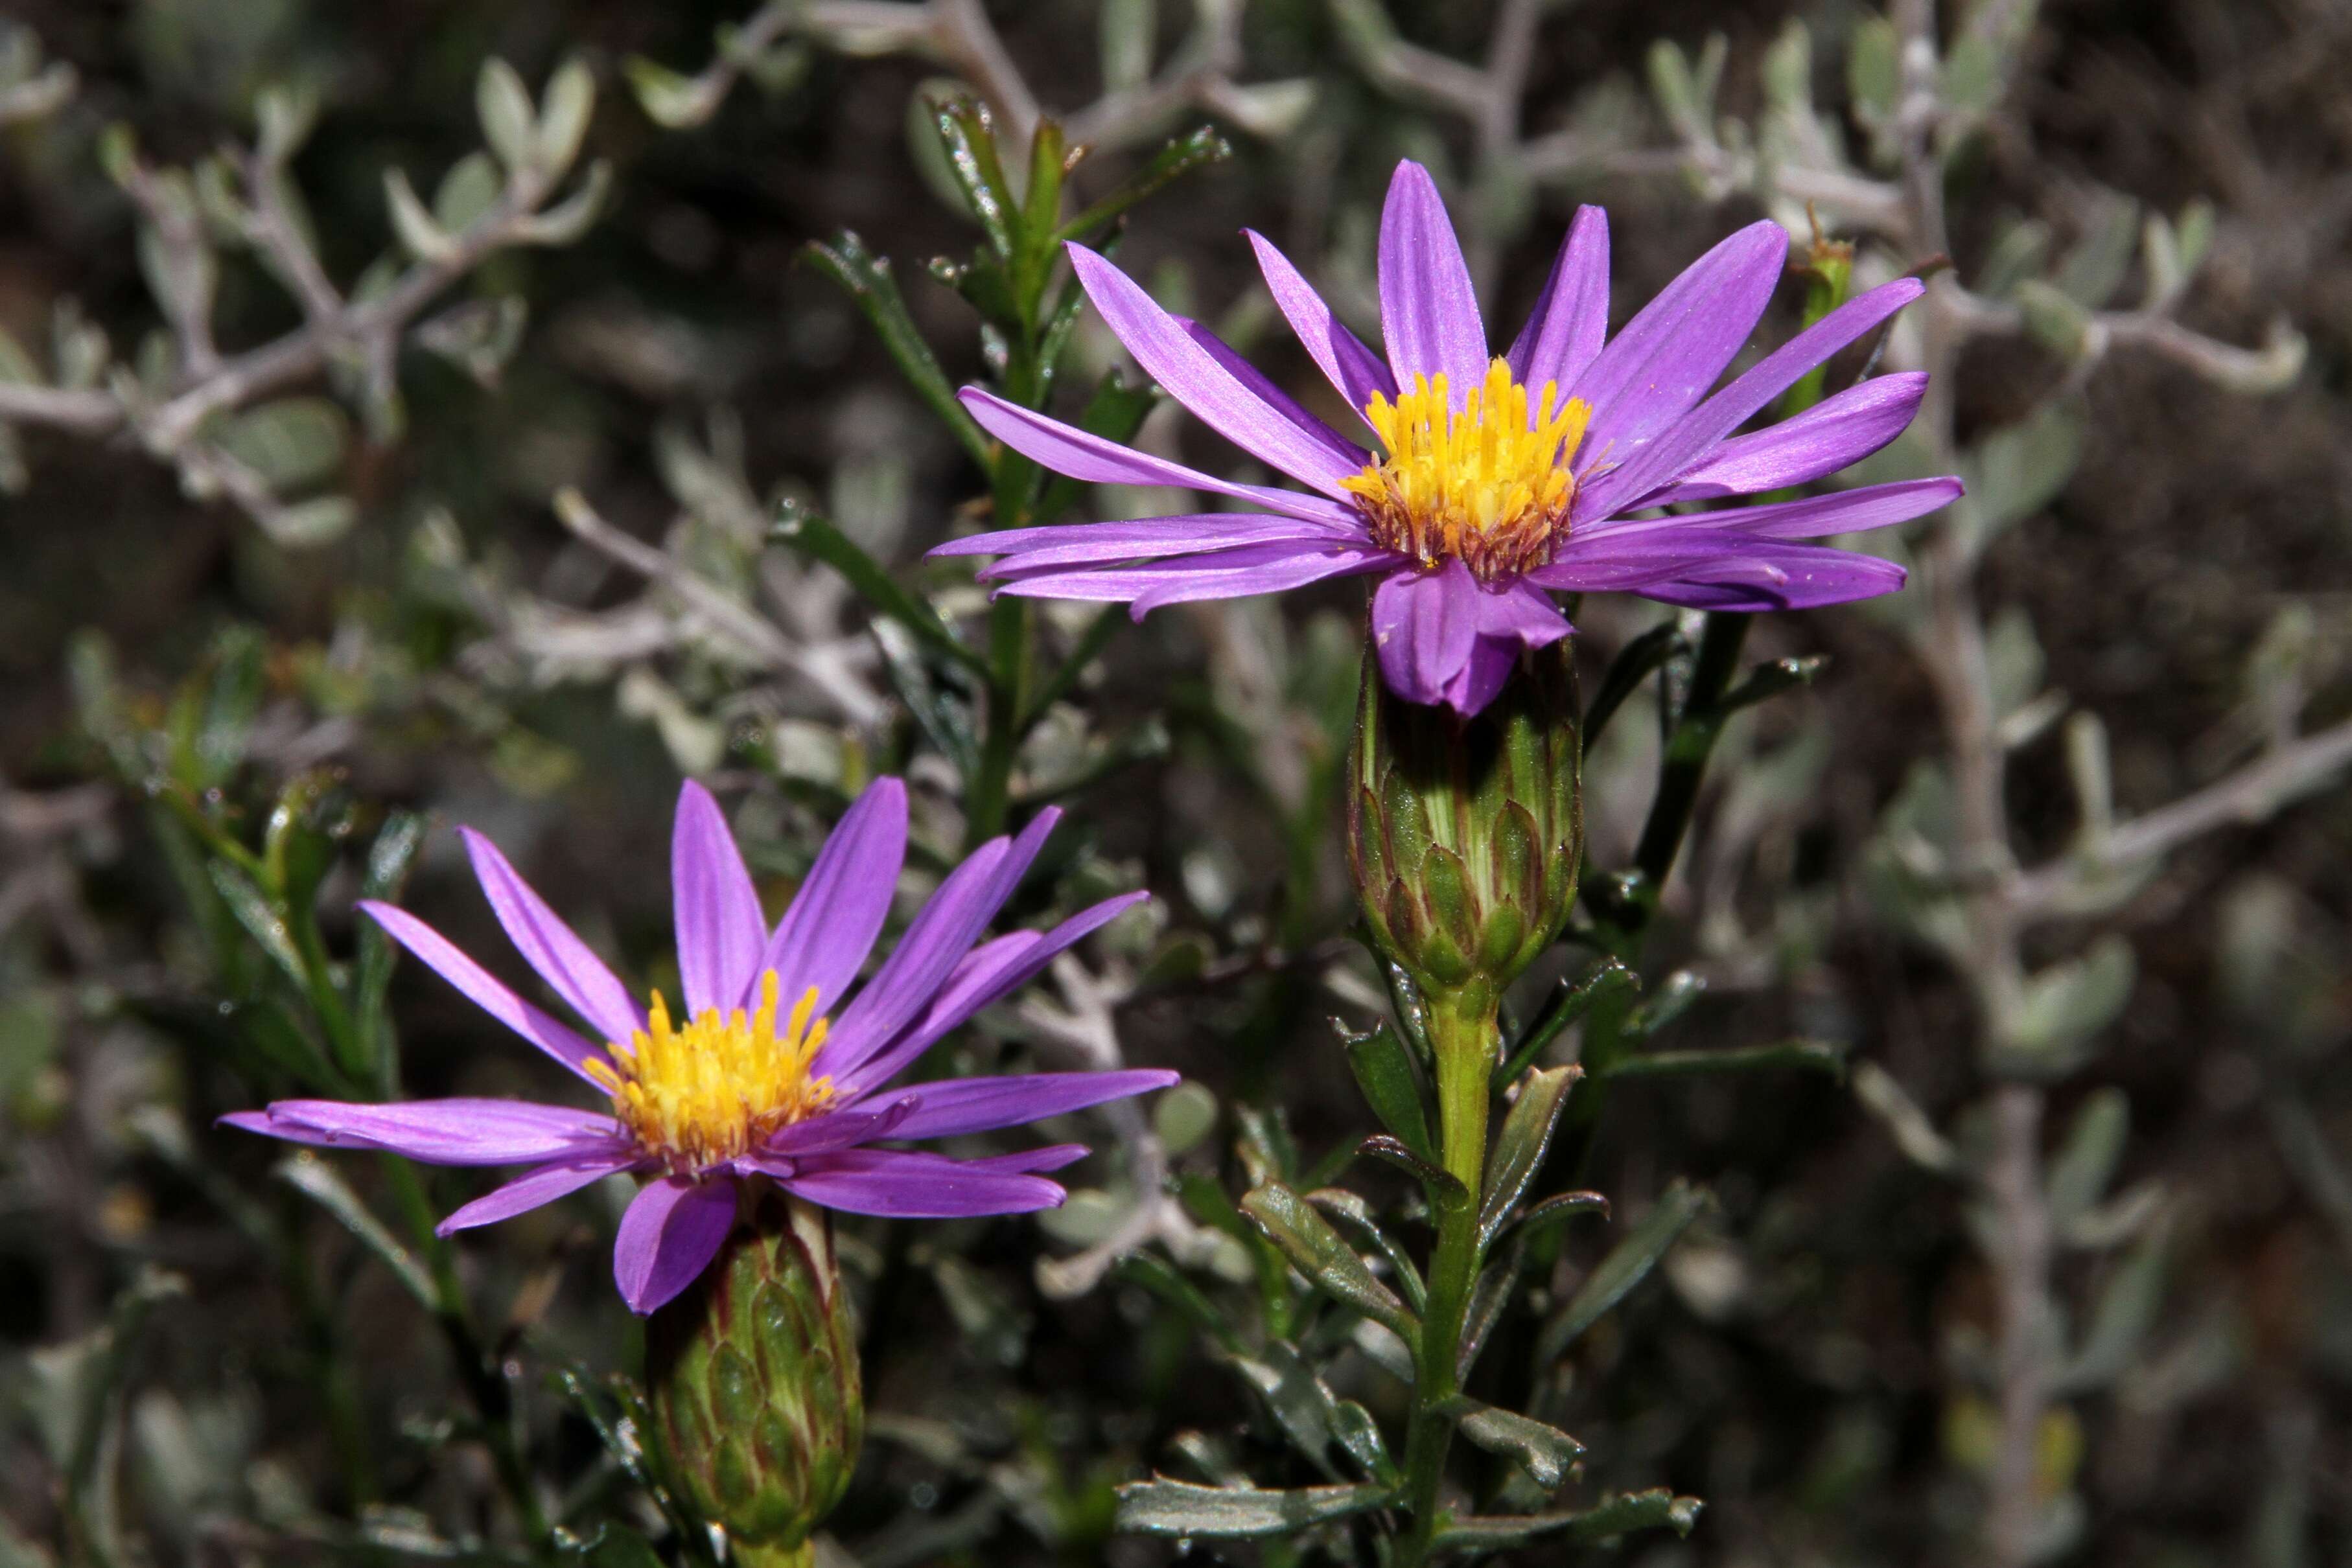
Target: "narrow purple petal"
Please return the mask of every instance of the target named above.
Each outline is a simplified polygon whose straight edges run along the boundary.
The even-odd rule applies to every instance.
[[[818,992],[815,1013],[825,1016],[845,994],[879,936],[889,911],[905,853],[908,822],[907,793],[902,780],[886,776],[871,782],[832,831],[753,970],[739,1005],[751,1006],[761,973],[775,971],[782,1007],[793,1008],[811,987]]]
[[[1547,382],[1566,392],[1604,347],[1609,303],[1610,238],[1605,210],[1590,204],[1579,207],[1547,281],[1523,329],[1507,356],[1516,380],[1537,395]]]
[[[1923,397],[1928,379],[1925,372],[1899,372],[1873,378],[1840,392],[1800,414],[1751,434],[1723,441],[1669,488],[1649,498],[1646,504],[1660,505],[1756,493],[1803,484],[1832,474],[1883,448],[1907,428]]]
[[[1769,219],[1743,228],[1717,245],[1663,290],[1599,354],[1569,391],[1586,401],[1594,411],[1576,459],[1580,475],[1604,465],[1622,467],[1633,462],[1648,444],[1700,400],[1737,354],[1764,310],[1787,256],[1788,233]]]
[[[718,803],[699,782],[689,779],[681,787],[671,842],[675,936],[686,1006],[690,1014],[733,1008],[745,993],[767,941],[767,927],[751,876]]]
[[[1309,355],[1351,407],[1362,411],[1377,393],[1395,397],[1399,387],[1388,366],[1337,319],[1328,304],[1281,252],[1256,232],[1245,230],[1273,298]]]
[[[917,1085],[909,1092],[918,1103],[910,1115],[897,1127],[894,1136],[910,1140],[989,1131],[1029,1123],[1175,1084],[1181,1075],[1162,1069],[1026,1074],[938,1081]]]
[[[424,922],[388,904],[363,900],[358,907],[415,956],[443,977],[483,1010],[584,1079],[583,1064],[602,1054],[594,1045],[535,1006],[525,1001]]]
[[[1597,476],[1578,499],[1578,512],[1588,517],[1605,517],[1673,483],[1708,455],[1716,446],[1814,368],[1885,321],[1924,292],[1917,279],[1901,277],[1851,299],[1792,339],[1682,418],[1637,455],[1620,455],[1614,466]]]
[[[1059,954],[1150,896],[1139,891],[1103,901],[1074,915],[1044,933],[1016,932],[972,951],[948,979],[928,1007],[894,1039],[859,1053],[822,1053],[816,1068],[834,1072],[837,1092],[854,1098],[895,1077],[934,1042],[985,1008],[1029,983]]]
[[[1197,320],[1182,317],[1173,317],[1191,339],[1240,383],[1298,428],[1308,438],[1329,451],[1333,457],[1360,470],[1371,461],[1371,455],[1362,445],[1339,431]]]
[[[991,840],[949,874],[902,936],[892,954],[837,1019],[812,1069],[833,1077],[837,1089],[846,1092],[843,1073],[885,1043],[930,1003],[1016,887],[1061,815],[1049,807],[1016,838]]]
[[[1101,544],[1138,559],[1185,552],[1194,548],[1221,548],[1279,538],[1325,538],[1358,541],[1369,536],[1360,518],[1346,524],[1309,522],[1286,516],[1218,511],[1129,520],[1055,525],[1003,530],[971,536],[934,548],[927,553],[929,558],[987,555],[1028,556],[1042,551]]]
[[[1792,501],[1619,522],[1571,537],[1550,564],[1529,574],[1528,580],[1559,591],[1595,591],[1620,589],[1638,580],[1659,580],[1708,559],[1748,557],[1757,539],[1796,539],[1859,532],[1908,521],[1945,506],[1962,493],[1958,479],[1941,477],[1895,482]]]
[[[1086,1145],[1065,1144],[967,1160],[961,1163],[967,1170],[984,1170],[1023,1174],[1058,1170],[1085,1157],[1090,1151]]]
[[[1949,504],[1964,492],[1958,478],[1937,477],[1863,486],[1819,497],[1696,514],[1694,519],[1751,538],[1800,539],[1864,531],[1911,520]]]
[[[1407,558],[1372,547],[1311,540],[1283,542],[1190,556],[1140,567],[1028,570],[1017,560],[999,568],[1000,591],[1016,596],[1131,603],[1134,619],[1140,621],[1151,609],[1173,602],[1252,596],[1292,589],[1329,578],[1392,568]]]
[[[1087,482],[1174,486],[1234,497],[1279,514],[1318,522],[1346,522],[1356,517],[1355,509],[1324,497],[1222,480],[1187,466],[1118,444],[1010,402],[982,389],[968,386],[960,392],[959,399],[985,431],[1007,445],[1055,472]]]
[[[378,1104],[311,1100],[277,1101],[261,1112],[245,1112],[222,1119],[229,1124],[288,1141],[320,1146],[349,1146],[395,1153],[423,1163],[454,1166],[493,1166],[627,1158],[631,1147],[621,1126],[610,1116],[583,1110],[502,1099],[463,1097]]]
[[[626,1041],[644,1022],[644,1015],[619,979],[531,888],[488,838],[468,827],[458,830],[481,887],[503,928],[523,958],[574,1011],[610,1041]]]
[[[782,1184],[805,1200],[837,1210],[896,1218],[950,1218],[1029,1212],[1059,1206],[1067,1197],[1062,1186],[1040,1176],[974,1162],[960,1162],[924,1153],[858,1149],[812,1157],[798,1163],[796,1174]]]
[[[457,1209],[436,1227],[436,1234],[446,1238],[462,1230],[501,1221],[544,1206],[631,1166],[633,1160],[625,1156],[601,1160],[548,1165],[538,1168]]]
[[[614,1252],[614,1280],[627,1306],[639,1316],[651,1313],[683,1291],[710,1263],[734,1226],[737,1207],[736,1182],[727,1177],[701,1180],[670,1176],[647,1184],[632,1201],[618,1228]]]
[[[1009,531],[996,541],[1007,559],[978,573],[982,580],[1013,572],[1033,573],[1043,569],[1113,565],[1266,544],[1368,543],[1367,532],[1360,525],[1351,529],[1269,515],[1223,513],[1156,518],[1139,522],[1070,525]],[[1044,537],[1016,545],[1007,542],[1014,533]]]
[[[842,1149],[887,1138],[910,1136],[900,1128],[919,1110],[919,1101],[910,1092],[884,1103],[870,1103],[827,1112],[778,1130],[758,1151],[759,1157],[803,1156]]]
[[[1065,247],[1079,282],[1117,337],[1149,374],[1176,400],[1233,443],[1278,469],[1336,497],[1344,497],[1337,482],[1362,468],[1362,456],[1351,460],[1304,429],[1246,386],[1129,278],[1094,252],[1074,243]]]
[[[1903,587],[1907,574],[1903,567],[1880,559],[1825,546],[1756,541],[1752,557],[1706,570],[1688,580],[1650,585],[1634,591],[1641,596],[1681,607],[1710,610],[1760,611],[1813,608],[1894,592]]]
[[[1496,591],[1481,587],[1459,560],[1451,559],[1433,570],[1397,574],[1383,580],[1373,597],[1371,622],[1383,677],[1391,690],[1411,701],[1447,705],[1467,717],[1480,711],[1500,689],[1521,653],[1546,645],[1570,633],[1569,624],[1538,589],[1517,582]]]
[[[1420,163],[1405,160],[1397,166],[1385,201],[1378,247],[1378,279],[1385,350],[1399,387],[1411,389],[1415,373],[1447,378],[1450,406],[1460,411],[1470,391],[1483,382],[1488,361],[1486,340],[1466,263],[1433,179]]]

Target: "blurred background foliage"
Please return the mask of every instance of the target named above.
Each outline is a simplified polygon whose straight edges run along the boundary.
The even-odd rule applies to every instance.
[[[1727,716],[1684,855],[1632,946],[1647,1010],[1601,1009],[1552,1050],[1665,1030],[1675,1053],[1804,1045],[1722,1076],[1659,1068],[1611,1089],[1572,1173],[1615,1210],[1551,1239],[1505,1380],[1590,1445],[1582,1481],[1704,1496],[1699,1529],[1619,1547],[1644,1563],[2067,1561],[2295,1568],[2352,1555],[2352,807],[2305,750],[2350,705],[2351,11],[2336,0],[2055,0],[1880,13],[1847,0],[1403,5],[1357,0],[1049,1],[991,8],[998,53],[971,48],[973,5],[320,4],[318,0],[9,0],[0,39],[0,1563],[583,1559],[631,1564],[662,1524],[601,1377],[634,1364],[632,1327],[604,1279],[601,1193],[449,1248],[409,1230],[466,1186],[390,1161],[287,1159],[209,1123],[274,1092],[529,1092],[533,1071],[444,988],[392,967],[347,915],[362,884],[394,889],[463,941],[488,935],[446,823],[480,826],[635,977],[663,979],[666,804],[682,770],[721,787],[772,892],[788,888],[844,798],[876,770],[910,771],[933,874],[969,828],[979,691],[933,632],[984,618],[968,574],[919,558],[985,508],[982,470],[867,318],[889,275],[950,383],[992,372],[971,308],[925,264],[976,246],[925,104],[976,89],[1019,146],[1041,102],[1097,149],[1072,175],[1076,213],[1199,125],[1224,146],[1128,214],[1120,263],[1309,395],[1235,231],[1262,228],[1364,319],[1378,197],[1398,156],[1429,161],[1452,199],[1494,320],[1531,298],[1574,202],[1611,208],[1618,320],[1722,230],[1759,213],[1862,238],[1877,277],[1949,255],[1967,333],[1889,350],[1949,372],[1903,465],[1965,473],[1972,500],[1919,548],[1920,583],[1884,610],[1769,618],[1749,639],[1757,661],[1829,655],[1802,690]],[[1268,1366],[1289,1307],[1218,1193],[1307,1166],[1369,1129],[1325,1016],[1370,1021],[1386,999],[1353,943],[1335,823],[1360,636],[1354,590],[1120,618],[1058,605],[1038,618],[1069,684],[1028,713],[1006,804],[1076,807],[1035,910],[1140,884],[1160,898],[960,1051],[1178,1066],[1198,1085],[1102,1125],[1071,1205],[1041,1223],[852,1228],[873,1437],[826,1551],[860,1563],[1169,1562],[1181,1547],[1113,1535],[1113,1485],[1145,1472],[1319,1480]],[[1587,763],[1592,869],[1630,864],[1691,668],[1654,606],[1589,602],[1577,614],[1588,695],[1623,649],[1657,658]],[[2161,863],[2101,848],[2179,798],[2212,805],[2195,841]],[[2009,759],[1996,864],[1969,819],[1969,734]],[[1243,1340],[1222,1346],[1117,1253],[1144,1243],[1153,1269],[1213,1295]],[[1119,354],[1082,316],[1055,406],[1079,407]],[[1233,472],[1233,455],[1135,396],[1146,442]],[[1950,634],[1972,624],[1982,725],[1955,729]],[[1232,1561],[1348,1560],[1345,1534],[1220,1551]],[[1110,490],[1052,498],[1103,517],[1154,504]],[[1629,1279],[1595,1267],[1627,1235],[1653,1239]],[[256,390],[250,354],[310,341]],[[1923,168],[1945,233],[1916,233]]]

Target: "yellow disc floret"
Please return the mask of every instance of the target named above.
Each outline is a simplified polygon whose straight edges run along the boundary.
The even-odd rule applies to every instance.
[[[1388,454],[1341,485],[1355,496],[1378,543],[1431,565],[1457,557],[1483,581],[1515,576],[1549,563],[1557,540],[1565,535],[1576,483],[1568,466],[1583,436],[1591,410],[1581,398],[1559,402],[1557,387],[1548,381],[1537,397],[1514,381],[1507,360],[1496,358],[1480,385],[1470,390],[1459,412],[1450,409],[1447,378],[1421,375],[1393,402],[1378,392],[1363,411]]]
[[[676,1027],[658,990],[651,996],[647,1027],[585,1064],[584,1071],[612,1095],[614,1114],[630,1130],[643,1154],[677,1174],[688,1174],[746,1153],[773,1132],[825,1108],[835,1097],[830,1079],[809,1077],[810,1066],[827,1036],[828,1020],[814,1016],[819,993],[812,986],[778,1029],[778,977],[772,969],[761,977],[761,1004],[755,1011],[709,1009]]]

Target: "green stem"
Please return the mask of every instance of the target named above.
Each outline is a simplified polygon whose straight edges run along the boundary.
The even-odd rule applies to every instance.
[[[1416,1384],[1404,1465],[1403,1499],[1412,1522],[1394,1561],[1398,1568],[1415,1568],[1426,1562],[1444,1520],[1437,1502],[1456,1418],[1448,1409],[1459,1391],[1458,1361],[1466,1312],[1479,1265],[1478,1222],[1491,1103],[1490,1082],[1498,1046],[1494,998],[1482,993],[1433,997],[1430,1018],[1444,1169],[1461,1185],[1457,1192],[1438,1195],[1435,1206],[1436,1241],[1429,1270],[1421,1343],[1415,1349]]]
[[[436,1316],[481,1423],[483,1436],[503,1490],[507,1492],[535,1557],[545,1559],[551,1555],[554,1531],[535,1488],[518,1427],[511,1392],[496,1358],[481,1341],[457,1271],[452,1249],[435,1231],[434,1207],[415,1165],[394,1155],[383,1161],[395,1200],[425,1255],[435,1287]]]
[[[1735,674],[1752,614],[1720,611],[1707,614],[1688,696],[1668,744],[1653,807],[1637,848],[1635,861],[1649,884],[1644,907],[1656,898],[1671,871],[1694,812],[1708,759],[1727,716],[1720,706]]]

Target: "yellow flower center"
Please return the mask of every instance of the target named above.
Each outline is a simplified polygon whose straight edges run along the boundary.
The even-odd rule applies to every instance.
[[[812,986],[778,1029],[778,977],[772,969],[761,976],[760,1007],[751,1013],[709,1009],[676,1027],[658,990],[651,995],[647,1028],[635,1032],[629,1044],[609,1044],[606,1059],[590,1059],[584,1071],[611,1094],[614,1114],[629,1129],[642,1152],[677,1174],[688,1174],[745,1153],[775,1131],[824,1109],[835,1097],[829,1078],[810,1079],[810,1065],[825,1040],[829,1020],[814,1016],[818,991]]]
[[[1363,411],[1388,454],[1341,485],[1353,495],[1381,547],[1413,555],[1425,566],[1457,557],[1483,581],[1515,576],[1549,563],[1557,539],[1565,535],[1576,483],[1568,466],[1584,434],[1591,409],[1580,398],[1559,403],[1557,387],[1548,381],[1536,399],[1513,380],[1507,360],[1496,357],[1458,413],[1450,409],[1446,378],[1418,375],[1393,402],[1378,392]]]

